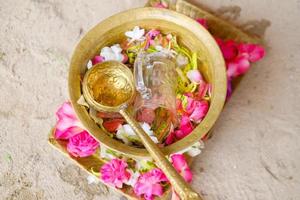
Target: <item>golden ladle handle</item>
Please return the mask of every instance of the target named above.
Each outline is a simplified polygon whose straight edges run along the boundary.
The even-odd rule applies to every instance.
[[[172,165],[165,156],[160,150],[158,146],[154,143],[148,135],[135,120],[131,116],[125,109],[121,109],[120,113],[131,126],[136,133],[140,138],[146,149],[147,149],[151,156],[156,162],[158,166],[164,173],[165,174],[175,190],[182,200],[202,200],[202,199],[190,186],[177,172],[173,167]]]

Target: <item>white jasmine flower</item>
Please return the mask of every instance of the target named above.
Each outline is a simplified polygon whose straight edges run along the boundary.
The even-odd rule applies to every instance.
[[[103,57],[105,61],[114,60],[121,62],[124,60],[124,55],[120,52],[122,52],[122,50],[119,44],[116,44],[110,47],[106,47],[102,48],[101,53],[100,51],[100,56],[102,56]]]
[[[114,151],[110,150],[103,145],[101,145],[100,150],[100,156],[101,158],[105,158],[110,160],[118,157],[117,156],[117,155],[112,152]]]
[[[189,156],[194,157],[198,155],[203,151],[200,150],[204,149],[204,143],[201,139],[199,142],[197,142],[191,146],[179,152],[176,153],[182,154],[187,153]]]
[[[199,84],[203,79],[201,73],[200,74],[199,70],[195,69],[191,70],[189,70],[186,75],[192,83],[194,83]]]
[[[135,140],[140,141],[139,137],[137,136],[132,128],[129,124],[127,124],[120,126],[117,130],[116,136],[119,140],[120,139],[126,144],[130,145],[132,140]],[[151,129],[150,125],[144,122],[145,123],[140,123],[140,124],[142,128],[150,137],[154,143],[158,143],[158,140]]]
[[[87,64],[87,68],[90,69],[93,65],[91,60],[89,60]]]
[[[145,40],[144,33],[145,35],[145,31],[144,29],[140,29],[140,27],[136,26],[135,26],[132,31],[129,31],[125,32],[125,35],[130,39],[130,43],[136,41],[141,41]]]
[[[97,117],[97,111],[95,109],[91,108],[89,110],[89,114],[91,117],[97,124],[102,125],[103,121],[103,119],[99,117]]]
[[[141,174],[137,171],[135,172],[131,170],[130,169],[130,174],[131,174],[130,178],[126,183],[126,184],[132,186],[133,188],[136,183],[140,175]]]
[[[89,175],[87,178],[88,183],[89,185],[92,184],[98,184],[100,182],[98,178],[93,175]]]
[[[177,53],[176,51],[165,48],[160,45],[156,45],[155,48],[157,51],[167,54],[169,56],[174,57],[178,54]]]
[[[186,66],[188,63],[188,58],[185,56],[181,54],[179,54],[176,59],[177,64],[179,67],[184,66]]]
[[[85,100],[84,96],[82,95],[81,95],[77,102],[77,104],[84,106],[88,108],[89,108],[89,106]]]

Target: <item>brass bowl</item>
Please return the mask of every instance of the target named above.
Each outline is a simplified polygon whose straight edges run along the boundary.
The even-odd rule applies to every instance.
[[[82,94],[81,80],[87,70],[86,66],[89,60],[99,53],[102,47],[119,43],[126,38],[124,34],[126,31],[130,30],[136,25],[148,30],[154,28],[158,29],[164,33],[172,33],[177,35],[179,43],[194,52],[198,53],[199,70],[201,71],[207,81],[212,84],[212,96],[209,110],[206,116],[203,120],[193,131],[193,132],[184,138],[166,147],[162,148],[164,154],[169,155],[180,151],[188,147],[198,141],[210,130],[217,119],[224,105],[226,94],[226,73],[224,60],[217,44],[209,32],[193,20],[186,16],[166,9],[148,8],[138,8],[119,13],[103,21],[90,30],[79,43],[74,52],[71,60],[69,76],[69,91],[71,101],[78,118],[90,133],[104,146],[133,158],[141,158],[150,157],[148,153],[145,149],[137,148],[123,144],[123,143],[110,137],[100,129],[90,116],[86,108],[78,104],[77,101]]]

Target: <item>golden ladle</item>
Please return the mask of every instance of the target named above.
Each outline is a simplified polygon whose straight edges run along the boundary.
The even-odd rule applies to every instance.
[[[112,112],[119,112],[130,125],[139,137],[151,156],[156,162],[158,166],[164,173],[182,200],[201,200],[202,198],[198,195],[173,167],[172,165],[161,151],[157,145],[152,141],[148,135],[128,112],[126,107],[135,99],[135,89],[133,75],[129,68],[125,65],[116,61],[108,61],[96,65],[86,72],[83,82],[83,94],[88,104],[95,109],[99,111]]]

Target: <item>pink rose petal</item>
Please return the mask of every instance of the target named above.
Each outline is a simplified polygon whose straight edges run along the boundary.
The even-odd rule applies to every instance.
[[[166,139],[165,142],[166,145],[170,145],[170,144],[174,143],[174,142],[176,138],[176,136],[174,132],[173,132],[169,133],[169,134]]]
[[[248,59],[248,55],[246,54],[241,54],[232,61],[227,64],[227,75],[229,79],[234,78],[238,76],[242,75],[246,73],[250,67],[250,63]]]
[[[186,92],[184,95],[188,97],[192,97],[191,98],[195,95],[191,92]]]
[[[80,128],[75,126],[76,127],[72,127],[62,130],[56,128],[54,134],[56,139],[66,140],[77,134],[81,133],[84,130]]]
[[[250,67],[250,62],[255,62],[261,59],[265,56],[265,50],[262,46],[254,44],[237,43],[232,40],[224,41],[222,39],[216,38],[215,39],[221,50],[223,55],[226,62],[227,70],[227,75],[228,79],[232,79],[238,76],[242,75],[246,73]]]
[[[148,36],[152,39],[153,39],[160,34],[160,31],[155,29],[151,29],[147,34],[147,36]]]
[[[157,2],[157,3],[153,5],[153,7],[160,8],[168,8],[168,5],[164,3]]]
[[[155,29],[151,29],[146,35],[146,42],[145,49],[148,49],[150,45],[154,45],[155,42],[154,41],[155,37],[159,35],[160,33],[160,31]]]
[[[84,130],[82,125],[77,118],[75,113],[70,102],[66,102],[62,104],[62,105],[57,111],[56,113],[57,121],[55,128],[55,131],[54,135],[56,139],[68,139],[73,136],[83,131]]]
[[[208,91],[209,87],[209,83],[208,85],[205,81],[201,81],[199,85],[198,90],[196,94],[197,101],[198,100],[202,100]]]
[[[123,56],[123,58],[122,63],[126,63],[128,60],[128,56],[126,54],[122,54]]]
[[[189,134],[183,133],[184,132],[180,130],[176,130],[175,129],[174,134],[177,139],[181,139],[188,135]]]
[[[192,132],[193,128],[194,130],[192,123],[190,121],[189,117],[185,115],[183,116],[182,116],[179,129],[180,130],[176,130],[175,132],[176,138],[181,139],[185,137]]]
[[[237,45],[234,41],[230,40],[229,40],[225,42],[223,42],[220,46],[220,48],[223,54],[225,60],[228,61],[229,61],[235,58],[238,54],[239,53]]]
[[[195,100],[193,98],[189,97],[187,97],[187,104],[185,108],[184,107],[184,111],[188,114],[191,114],[194,110],[196,105],[195,104]]]
[[[193,112],[189,117],[191,121],[198,123],[205,117],[208,111],[209,107],[209,105],[207,101],[197,101],[196,104],[195,108]]]
[[[186,161],[184,156],[181,154],[174,154],[171,156],[171,160],[172,164],[179,174],[189,183],[192,181],[192,177],[193,177],[192,173]]]
[[[265,50],[262,46],[254,44],[243,44],[243,43],[238,46],[238,49],[240,53],[241,54],[245,53],[249,55],[249,58],[248,58],[250,62],[256,62],[262,59],[265,55]]]

